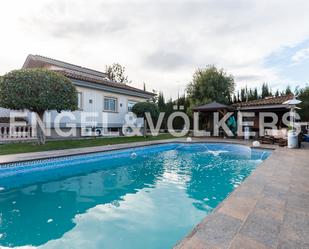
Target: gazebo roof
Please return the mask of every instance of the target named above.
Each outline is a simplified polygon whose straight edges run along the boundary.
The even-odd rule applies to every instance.
[[[225,109],[226,110],[233,110],[235,109],[231,106],[226,105],[219,103],[215,101],[204,105],[203,105],[193,108],[194,111],[212,111]]]

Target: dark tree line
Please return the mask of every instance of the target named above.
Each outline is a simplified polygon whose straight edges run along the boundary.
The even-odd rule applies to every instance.
[[[250,88],[246,86],[237,91],[238,92],[234,94],[232,99],[232,103],[236,103],[240,102],[249,101],[260,99],[263,99],[267,97],[275,97],[293,94],[293,93],[290,86],[288,85],[285,90],[280,91],[277,89],[274,93],[267,83],[263,83],[260,89],[258,87]]]

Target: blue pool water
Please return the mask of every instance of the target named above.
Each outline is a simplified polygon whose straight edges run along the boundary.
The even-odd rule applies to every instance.
[[[106,152],[32,162],[19,163],[12,165],[2,165],[0,169],[0,248],[59,248],[64,249],[69,248],[106,249],[130,248],[134,249],[171,248],[188,233],[231,192],[264,160],[270,155],[269,151],[251,149],[242,145],[220,144],[174,144],[169,144]]]

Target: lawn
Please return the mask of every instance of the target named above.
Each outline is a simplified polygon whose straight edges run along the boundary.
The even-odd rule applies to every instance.
[[[142,137],[125,137],[103,138],[79,139],[62,140],[54,141],[47,141],[45,145],[38,145],[34,143],[20,143],[0,144],[0,155],[14,154],[18,153],[35,152],[53,150],[59,150],[75,148],[89,147],[96,146],[117,144],[126,143],[133,143],[138,142],[158,140],[176,138],[169,134],[162,134],[156,137],[150,136],[146,138]]]

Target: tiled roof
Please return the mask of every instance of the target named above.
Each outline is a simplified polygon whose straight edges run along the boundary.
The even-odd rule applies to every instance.
[[[55,66],[57,69],[50,69],[56,72],[60,73],[71,79],[74,79],[98,84],[120,89],[123,89],[137,93],[145,94],[147,95],[154,96],[155,94],[151,92],[146,91],[133,87],[127,85],[122,83],[117,83],[112,81],[108,78],[106,73],[83,67],[69,63],[57,60],[39,55],[33,55],[29,54],[22,68],[37,68],[44,67],[47,65]]]
[[[213,102],[203,105],[193,108],[193,110],[200,111],[209,111],[223,109],[229,109],[227,110],[233,109],[233,107],[222,104],[214,101],[215,102]]]
[[[154,96],[155,94],[151,92],[146,91],[133,87],[127,85],[122,83],[116,83],[108,80],[89,77],[78,74],[71,72],[64,71],[60,70],[55,71],[71,79],[80,80],[107,86],[132,91],[149,95]]]
[[[66,69],[70,70],[84,74],[88,74],[93,76],[94,77],[100,77],[104,78],[107,77],[107,74],[103,72],[80,66],[62,61],[47,57],[39,55],[35,55],[29,54],[23,66],[23,68],[25,68],[36,67],[37,63],[43,63],[60,67]],[[33,65],[30,63],[33,62]]]
[[[288,100],[293,99],[293,94],[288,95],[275,97],[269,97],[262,99],[255,100],[244,102],[236,103],[232,105],[235,107],[252,107],[257,106],[274,105],[282,105],[283,103],[284,102]]]

